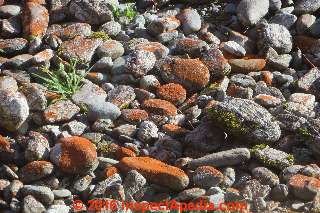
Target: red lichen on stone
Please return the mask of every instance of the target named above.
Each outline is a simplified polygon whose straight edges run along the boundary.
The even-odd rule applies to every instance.
[[[122,110],[122,116],[126,121],[133,122],[140,122],[148,119],[148,114],[145,110],[137,109],[126,109]]]
[[[81,170],[84,165],[88,162],[92,162],[96,160],[97,156],[96,148],[93,143],[91,143],[88,139],[80,137],[75,136],[71,137],[63,138],[58,141],[61,145],[61,155],[59,163],[59,167],[65,172],[69,173],[73,173],[74,171]]]
[[[272,85],[273,75],[271,72],[267,71],[261,71],[263,81],[268,85],[270,85],[268,86]]]
[[[105,178],[111,177],[113,175],[120,172],[118,170],[116,167],[112,166],[111,167],[107,167],[104,172],[105,176]]]
[[[196,171],[199,172],[207,174],[211,174],[215,176],[219,176],[219,177],[223,178],[223,174],[218,170],[211,166],[200,166],[202,167],[198,167]]]
[[[296,174],[289,179],[288,186],[299,190],[303,190],[307,185],[310,186],[315,189],[320,190],[320,180],[316,178],[303,175],[299,174]]]
[[[259,95],[254,98],[259,99],[260,99],[264,101],[269,101],[277,99],[273,96],[264,94],[261,94]]]
[[[166,124],[162,126],[163,131],[169,135],[178,136],[182,136],[188,133],[188,130],[184,128],[177,125],[171,124]]]
[[[150,42],[148,43],[143,43],[136,45],[135,49],[140,50],[142,50],[154,53],[158,60],[159,59],[163,57],[163,56],[167,55],[167,51],[168,51],[166,47],[160,43],[158,42]]]
[[[54,166],[49,162],[47,161],[33,161],[29,163],[22,168],[24,170],[28,172],[28,173],[32,173],[36,175],[40,175],[43,174],[45,168],[52,167]]]
[[[120,160],[125,157],[136,157],[136,154],[131,150],[127,148],[123,147],[119,147],[118,150],[117,148],[114,154],[115,159]]]
[[[46,32],[48,26],[49,20],[49,15],[48,11],[45,7],[40,4],[32,2],[28,2],[25,4],[24,11],[22,20],[23,24],[23,28],[24,36],[28,37],[29,36],[37,36],[42,37]]]
[[[168,84],[166,84],[159,87],[157,92],[160,99],[163,99],[168,101],[176,105],[178,105],[184,102],[186,98],[186,91],[180,84],[170,83]]]
[[[144,176],[150,182],[165,186],[170,188],[174,190],[181,190],[186,187],[189,183],[189,179],[187,175],[186,175],[184,171],[176,167],[171,166],[160,161],[149,157],[126,157],[121,159],[121,160],[117,166],[122,172],[126,173],[132,170],[136,170]]]
[[[11,151],[10,150],[10,144],[8,140],[2,136],[0,134],[0,151],[7,152]]]
[[[167,101],[159,99],[148,99],[143,102],[143,108],[144,108],[150,113],[167,116],[175,116],[177,113],[177,108],[171,103]]]
[[[236,85],[233,84],[229,86],[227,90],[227,93],[229,96],[236,97],[237,94],[240,89],[240,87]]]

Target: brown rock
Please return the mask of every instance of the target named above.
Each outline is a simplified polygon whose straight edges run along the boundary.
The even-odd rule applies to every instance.
[[[145,110],[137,109],[126,109],[122,110],[122,118],[126,121],[131,123],[136,124],[148,119],[148,114]]]
[[[45,7],[40,4],[33,2],[28,2],[25,4],[24,11],[22,20],[23,26],[23,32],[25,37],[31,36],[42,37],[45,35],[49,22],[49,15],[48,11]]]
[[[184,172],[184,171],[176,167],[171,166],[164,163],[155,159],[148,157],[126,157],[121,159],[121,160],[117,166],[122,172],[127,173],[132,170],[136,170],[146,178],[149,182],[154,183],[170,188],[170,189],[179,191],[185,189],[189,184],[189,180],[188,176]]]
[[[167,134],[171,136],[183,136],[187,134],[190,131],[180,126],[172,124],[166,124],[162,126],[163,131]]]
[[[176,105],[182,104],[185,101],[186,97],[186,91],[180,84],[170,83],[168,84],[166,84],[159,87],[157,92],[160,99],[163,99],[168,101]]]
[[[9,152],[10,150],[10,146],[11,146],[9,141],[7,139],[0,135],[0,152]]]
[[[159,99],[148,99],[143,102],[143,108],[144,108],[150,113],[159,115],[170,116],[175,116],[177,113],[177,109],[174,105],[167,101]]]
[[[311,37],[305,36],[298,36],[294,37],[294,45],[298,47],[304,53],[317,53],[319,52],[320,44],[320,39],[316,39]]]
[[[320,192],[320,180],[316,178],[312,177],[305,176],[300,174],[296,174],[290,178],[288,184],[289,190],[291,190],[296,197],[301,199],[304,200],[310,201],[311,200],[316,196],[316,194]]]
[[[231,59],[230,58],[229,63],[231,66],[231,71],[234,73],[241,73],[248,74],[249,72],[253,72],[260,71],[265,67],[266,63],[267,62],[263,59]]]
[[[200,187],[203,188],[208,189],[208,188],[216,186],[222,182],[224,177],[222,173],[218,170],[211,166],[202,166],[197,168],[193,175],[193,180],[195,185]]]
[[[38,180],[44,177],[48,176],[52,173],[54,168],[53,164],[47,161],[33,161],[22,167],[19,171],[19,176],[21,181],[25,183],[27,183]]]

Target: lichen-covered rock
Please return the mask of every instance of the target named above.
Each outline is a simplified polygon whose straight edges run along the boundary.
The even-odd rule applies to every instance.
[[[201,188],[208,189],[212,187],[214,187],[218,185],[222,182],[224,177],[222,173],[218,170],[215,168],[211,166],[201,166],[196,169],[193,175],[193,181],[195,185]]]
[[[14,54],[18,54],[26,50],[28,43],[29,42],[25,39],[21,38],[15,38],[11,39],[0,39],[0,49],[2,50],[0,54],[7,54],[11,55]]]
[[[188,54],[193,57],[199,57],[203,51],[209,49],[209,47],[207,43],[199,39],[186,38],[178,39],[175,50],[176,54],[182,54],[180,55],[187,54]]]
[[[177,191],[182,190],[188,186],[189,182],[189,178],[184,172],[184,171],[176,167],[171,166],[166,164],[162,162],[149,157],[125,157],[120,161],[118,166],[121,171],[127,173],[132,170],[136,170],[146,178],[148,182],[155,183],[169,188]]]
[[[9,131],[15,131],[19,129],[27,119],[29,115],[29,107],[26,99],[24,95],[19,92],[10,91],[6,90],[0,90],[0,121],[1,119],[0,126],[3,128]]]
[[[185,101],[186,97],[186,91],[180,84],[168,83],[170,84],[166,84],[159,87],[157,92],[160,99],[163,99],[168,101],[176,105],[182,104]]]
[[[19,169],[19,174],[20,180],[24,183],[29,183],[38,180],[47,176],[51,175],[54,169],[54,168],[53,164],[47,161],[33,161],[22,167],[20,171]]]
[[[41,85],[35,83],[31,83],[31,84],[24,85],[24,86],[20,88],[21,92],[25,95],[28,102],[28,104],[30,108],[30,110],[41,111],[45,110],[45,109],[47,106],[47,100],[45,95],[45,91],[42,89]]]
[[[177,113],[177,108],[171,103],[167,101],[159,99],[148,99],[143,102],[143,108],[150,113],[159,115],[170,116],[175,116]]]
[[[197,91],[204,88],[209,82],[210,74],[208,68],[198,59],[186,59],[174,58],[172,59],[168,59],[163,62],[160,66],[161,74],[162,78],[168,83],[179,83],[185,88],[192,91]]]
[[[49,36],[55,36],[59,37],[62,41],[73,39],[78,36],[85,37],[90,36],[92,33],[91,26],[87,23],[67,23],[63,25],[54,24],[49,26],[46,35]]]
[[[183,30],[185,34],[189,34],[200,30],[201,26],[201,18],[197,10],[196,10],[188,8],[186,9],[184,9],[178,16],[179,20],[181,21],[182,27]]]
[[[41,160],[47,159],[49,158],[50,146],[48,140],[41,134],[37,132],[31,131],[30,131],[28,135],[29,136],[27,140],[27,147],[26,147],[24,155],[26,160],[28,161]]]
[[[320,2],[316,0],[299,0],[295,2],[294,9],[294,13],[299,14],[313,13],[313,12],[317,11],[320,7]]]
[[[289,188],[297,198],[308,201],[312,200],[320,191],[320,180],[316,178],[312,177],[305,176],[305,175],[298,174],[293,176],[289,179],[288,185]]]
[[[94,169],[97,163],[97,154],[95,145],[90,141],[86,139],[81,137],[74,136],[60,139],[55,146],[51,149],[50,158],[52,162],[60,168],[63,172],[71,174],[84,174]]]
[[[49,14],[47,8],[37,3],[33,2],[28,2],[25,4],[24,11],[22,20],[23,22],[23,28],[24,36],[27,37],[42,37],[45,35],[49,22]]]
[[[71,102],[72,101],[66,100],[68,101],[59,101],[55,103],[48,106],[44,112],[44,114],[43,114],[46,121],[46,122],[50,123],[54,123],[59,122],[66,121],[70,120],[73,116],[80,112],[80,108],[76,105]]]
[[[115,59],[122,56],[124,53],[124,49],[123,45],[119,42],[115,40],[106,40],[98,47],[96,51],[97,54],[100,58],[105,57],[110,57],[113,59]]]
[[[226,132],[238,137],[246,138],[248,140],[255,143],[263,142],[264,143],[269,143],[277,141],[280,137],[281,131],[278,123],[274,121],[273,116],[264,108],[254,102],[250,100],[237,98],[232,98],[222,102],[218,102],[209,110],[208,114],[212,121],[216,123],[219,127],[223,128]]]
[[[145,110],[137,109],[124,109],[123,111],[122,109],[121,115],[124,120],[131,123],[135,124],[139,123],[148,119],[148,114]]]
[[[157,59],[160,59],[166,57],[169,53],[169,49],[165,46],[162,44],[158,42],[149,42],[145,43],[141,43],[136,45],[135,48],[137,50],[142,50],[151,52],[155,55]]]
[[[136,96],[133,88],[129,86],[124,85],[120,85],[113,89],[108,92],[108,96],[107,101],[108,101],[116,105],[120,108],[128,106],[135,98]]]

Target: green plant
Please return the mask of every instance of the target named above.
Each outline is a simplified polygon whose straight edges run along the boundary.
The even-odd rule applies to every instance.
[[[306,128],[299,128],[298,131],[298,136],[299,134],[302,138],[307,140],[311,138],[312,136],[312,135],[308,129]]]
[[[82,85],[82,81],[84,78],[81,74],[77,73],[77,69],[76,68],[77,64],[77,60],[72,59],[69,64],[65,65],[61,63],[59,64],[59,68],[55,70],[51,70],[47,67],[43,67],[41,70],[45,76],[43,76],[36,74],[32,74],[36,77],[42,80],[43,81],[43,85],[47,87],[50,92],[52,92],[56,93],[60,95],[59,99],[63,99],[70,98],[75,92],[79,90]]]
[[[295,159],[293,155],[292,154],[288,154],[287,159],[290,163],[294,163]]]
[[[5,51],[2,49],[0,49],[0,54],[5,54]]]
[[[99,38],[103,40],[104,41],[109,40],[110,38],[107,33],[106,33],[102,31],[100,31],[96,32],[90,33],[92,34],[88,37],[91,38]]]
[[[118,7],[117,6],[113,6],[113,14],[115,18],[119,19],[119,17],[124,16],[126,16],[131,22],[138,14],[138,13],[134,5],[135,4],[126,4],[125,8],[122,10]]]
[[[28,37],[28,41],[30,42],[34,41],[37,37],[38,36],[30,35]]]

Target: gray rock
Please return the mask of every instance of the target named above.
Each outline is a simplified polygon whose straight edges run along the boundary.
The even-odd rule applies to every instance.
[[[21,38],[15,38],[11,39],[6,39],[0,40],[0,49],[2,49],[3,54],[18,54],[26,50],[28,43],[29,42],[25,39]]]
[[[70,211],[70,207],[69,207],[65,205],[57,205],[53,204],[55,205],[50,205],[49,208],[43,213],[69,213]]]
[[[55,199],[56,200],[64,198],[68,198],[72,196],[72,193],[67,189],[60,189],[58,190],[54,190],[52,191],[54,195]]]
[[[93,177],[89,175],[85,175],[87,176],[81,177],[75,180],[72,186],[72,191],[76,192],[77,193],[83,192],[88,189],[89,185],[91,184]]]
[[[125,68],[126,72],[132,74],[136,77],[140,77],[148,73],[154,66],[156,62],[156,57],[154,53],[148,51],[140,50],[135,50],[129,54],[125,62]]]
[[[74,136],[78,136],[82,135],[87,128],[88,128],[87,125],[81,122],[75,120],[73,121],[72,121],[64,125],[64,128],[66,128],[70,134]]]
[[[299,14],[313,13],[313,12],[317,11],[320,7],[320,2],[317,0],[297,0],[294,5],[294,13]]]
[[[217,103],[208,113],[211,119],[217,125],[225,130],[226,132],[238,137],[243,137],[250,141],[257,143],[261,142],[268,143],[277,141],[280,137],[281,131],[278,123],[273,120],[273,116],[264,108],[254,102],[250,100],[243,99],[237,98],[232,98],[222,102]]]
[[[320,36],[320,28],[319,30],[320,26],[320,19],[318,19],[310,26],[309,30],[312,36],[317,37],[315,38],[319,38]]]
[[[0,90],[6,90],[14,92],[17,92],[18,90],[18,86],[16,81],[13,77],[7,76],[3,76],[1,77],[0,78]]]
[[[23,201],[22,212],[27,213],[40,213],[45,211],[46,209],[42,203],[35,199],[32,195],[27,195],[29,196],[24,197]]]
[[[221,51],[217,48],[211,48],[208,50],[203,52],[202,55],[201,59],[202,61],[207,67],[209,69],[210,73],[213,77],[221,77],[225,76],[229,74],[231,70],[231,67],[227,59],[225,59]]]
[[[182,28],[184,33],[187,34],[189,34],[200,30],[201,26],[201,18],[197,11],[198,10],[190,9],[184,9],[178,16],[178,17],[182,24]]]
[[[108,101],[114,104],[120,108],[126,107],[134,100],[136,96],[134,90],[131,86],[121,85],[118,86],[108,92],[108,96],[107,101]]]
[[[50,188],[44,186],[28,185],[24,185],[21,189],[20,191],[23,197],[24,196],[31,195],[45,205],[47,205],[51,204],[54,200],[54,195]]]
[[[209,49],[209,48],[208,44],[204,41],[200,39],[187,38],[184,38],[177,40],[177,42],[175,50],[175,54],[179,54],[184,55],[182,54],[187,54],[193,57],[199,57],[203,51]]]
[[[59,122],[68,121],[74,116],[78,113],[80,112],[80,108],[76,105],[74,104],[69,100],[65,100],[67,101],[62,100],[48,106],[44,112],[44,117],[46,122],[50,123],[54,123]]]
[[[206,191],[206,190],[199,188],[190,188],[192,189],[187,189],[179,193],[175,198],[175,200],[180,201],[187,201],[194,200],[201,197],[201,196],[205,195]]]
[[[156,139],[158,138],[158,129],[156,125],[151,121],[145,121],[140,124],[139,129],[137,135],[138,139],[146,143]]]
[[[302,91],[306,93],[314,92],[312,91],[317,91],[316,84],[317,86],[317,82],[320,76],[320,72],[318,68],[312,68],[311,70],[306,73],[299,79],[297,83],[297,87],[298,87],[300,91]],[[317,95],[317,93],[314,94]]]
[[[104,23],[113,19],[112,6],[119,6],[119,4],[117,0],[76,0],[71,2],[69,8],[69,12],[80,21],[95,25],[103,24]]]
[[[277,70],[285,70],[289,67],[292,60],[292,56],[289,54],[284,54],[280,55],[277,55],[267,58],[267,65]]]
[[[107,195],[105,192],[111,187],[117,184],[121,184],[122,182],[122,180],[119,174],[115,174],[102,181],[97,184],[94,189],[91,196],[93,198],[99,198],[106,197]]]
[[[289,192],[287,185],[283,184],[279,184],[272,188],[272,189],[271,193],[272,199],[278,201],[282,201],[286,200],[287,196],[288,196]]]
[[[100,100],[95,103],[92,103],[88,104],[88,110],[89,108],[88,116],[90,119],[90,120],[94,121],[98,119],[107,119],[114,120],[118,118],[121,114],[121,112],[119,108],[115,105],[109,102],[106,102],[102,100]]]
[[[201,188],[208,189],[212,187],[218,186],[223,180],[223,174],[218,170],[213,167],[209,166],[201,166],[197,168],[193,174],[193,181],[195,185]]]
[[[290,33],[286,27],[282,25],[276,24],[268,24],[262,28],[262,30],[260,33],[258,43],[258,47],[262,49],[267,47],[271,47],[276,50],[279,54],[288,53],[291,51],[292,47],[292,37]]]
[[[220,167],[237,165],[242,163],[250,159],[250,152],[248,149],[244,148],[235,148],[237,149],[232,149],[211,154],[205,156],[200,158],[191,160],[188,164],[188,167],[193,169],[198,167],[201,166],[207,166]]]
[[[10,17],[19,15],[21,11],[21,7],[18,5],[11,5],[7,4],[9,5],[4,5],[0,7],[0,17],[3,18],[10,18]]]
[[[294,25],[297,20],[297,16],[294,15],[289,13],[277,13],[276,15],[271,18],[270,23],[279,24],[284,26],[288,29],[289,29]]]
[[[103,57],[100,59],[93,65],[92,70],[96,70],[100,72],[108,73],[111,69],[113,65],[113,62],[111,57]]]
[[[0,90],[0,119],[2,122],[0,123],[0,127],[1,127],[8,130],[9,131],[15,131],[19,129],[24,123],[28,117],[29,115],[29,107],[26,99],[24,95],[18,92],[14,92],[5,90]]]
[[[223,169],[223,174],[224,178],[222,184],[222,185],[226,187],[230,187],[234,184],[236,177],[236,173],[234,169],[230,167],[226,167],[228,168]]]
[[[107,22],[102,25],[99,29],[99,31],[101,31],[105,32],[110,36],[117,36],[117,35],[121,30],[121,24],[115,21],[109,21],[111,22]]]
[[[44,90],[41,87],[41,85],[34,83],[25,85],[19,90],[25,95],[29,106],[30,106],[30,110],[41,111],[45,110],[45,109],[47,106],[47,101]]]
[[[19,170],[19,174],[20,180],[24,182],[25,183],[30,183],[39,180],[52,174],[54,169],[54,165],[51,163],[47,161],[34,161],[27,164]]]
[[[274,187],[274,186],[279,184],[280,182],[278,176],[275,174],[270,170],[264,167],[257,167],[253,169],[252,172],[253,177],[259,181],[263,184],[265,185],[269,185],[270,187]]]
[[[44,136],[37,132],[32,132],[29,132],[29,137],[27,141],[27,146],[25,150],[25,159],[30,162],[36,160],[48,159],[50,150],[49,142],[48,141]]]
[[[246,50],[240,45],[236,42],[234,41],[229,41],[222,43],[223,47],[222,45],[222,50],[223,50],[233,55],[237,56],[242,57],[246,55]]]
[[[135,170],[131,170],[131,171],[127,173],[126,178],[125,178],[123,186],[125,191],[126,196],[131,196],[138,192],[143,188],[147,181],[146,180],[140,173]]]
[[[19,16],[15,16],[8,19],[3,19],[1,23],[0,24],[1,28],[2,28],[1,32],[1,36],[4,38],[8,38],[17,37],[22,31],[22,27],[21,20]]]
[[[243,197],[246,199],[252,200],[259,197],[264,198],[268,196],[271,190],[270,186],[261,184],[258,180],[254,179],[246,182],[244,188],[240,191]]]
[[[268,13],[269,5],[269,0],[241,0],[237,8],[237,15],[239,19],[243,25],[248,26],[257,24],[260,20],[262,18]]]
[[[79,106],[86,105],[90,105],[95,103],[99,101],[106,100],[107,96],[107,94],[103,89],[96,85],[90,82],[86,82],[80,89],[80,90],[75,93],[74,94],[72,97],[72,101]]]
[[[69,13],[68,4],[72,1],[70,0],[49,0],[48,4],[49,3],[51,7],[50,10],[50,22],[54,23],[62,21],[69,15]]]
[[[296,23],[296,30],[298,34],[302,35],[308,32],[309,28],[313,25],[316,20],[316,17],[310,14],[302,14],[298,19]]]
[[[236,74],[231,76],[229,84],[231,84],[229,85],[233,84],[237,86],[240,86],[245,88],[249,87],[251,88],[255,88],[256,84],[255,80],[251,76],[243,74]]]
[[[105,40],[96,50],[96,54],[97,54],[99,58],[106,57],[111,57],[112,59],[116,59],[120,57],[124,54],[124,49],[123,45],[119,42],[115,40]]]
[[[269,0],[269,9],[273,11],[275,11],[280,10],[282,5],[282,1],[280,0]]]
[[[146,90],[150,91],[155,90],[159,85],[160,87],[160,83],[156,76],[152,75],[146,75],[142,77],[139,82],[140,88]]]

